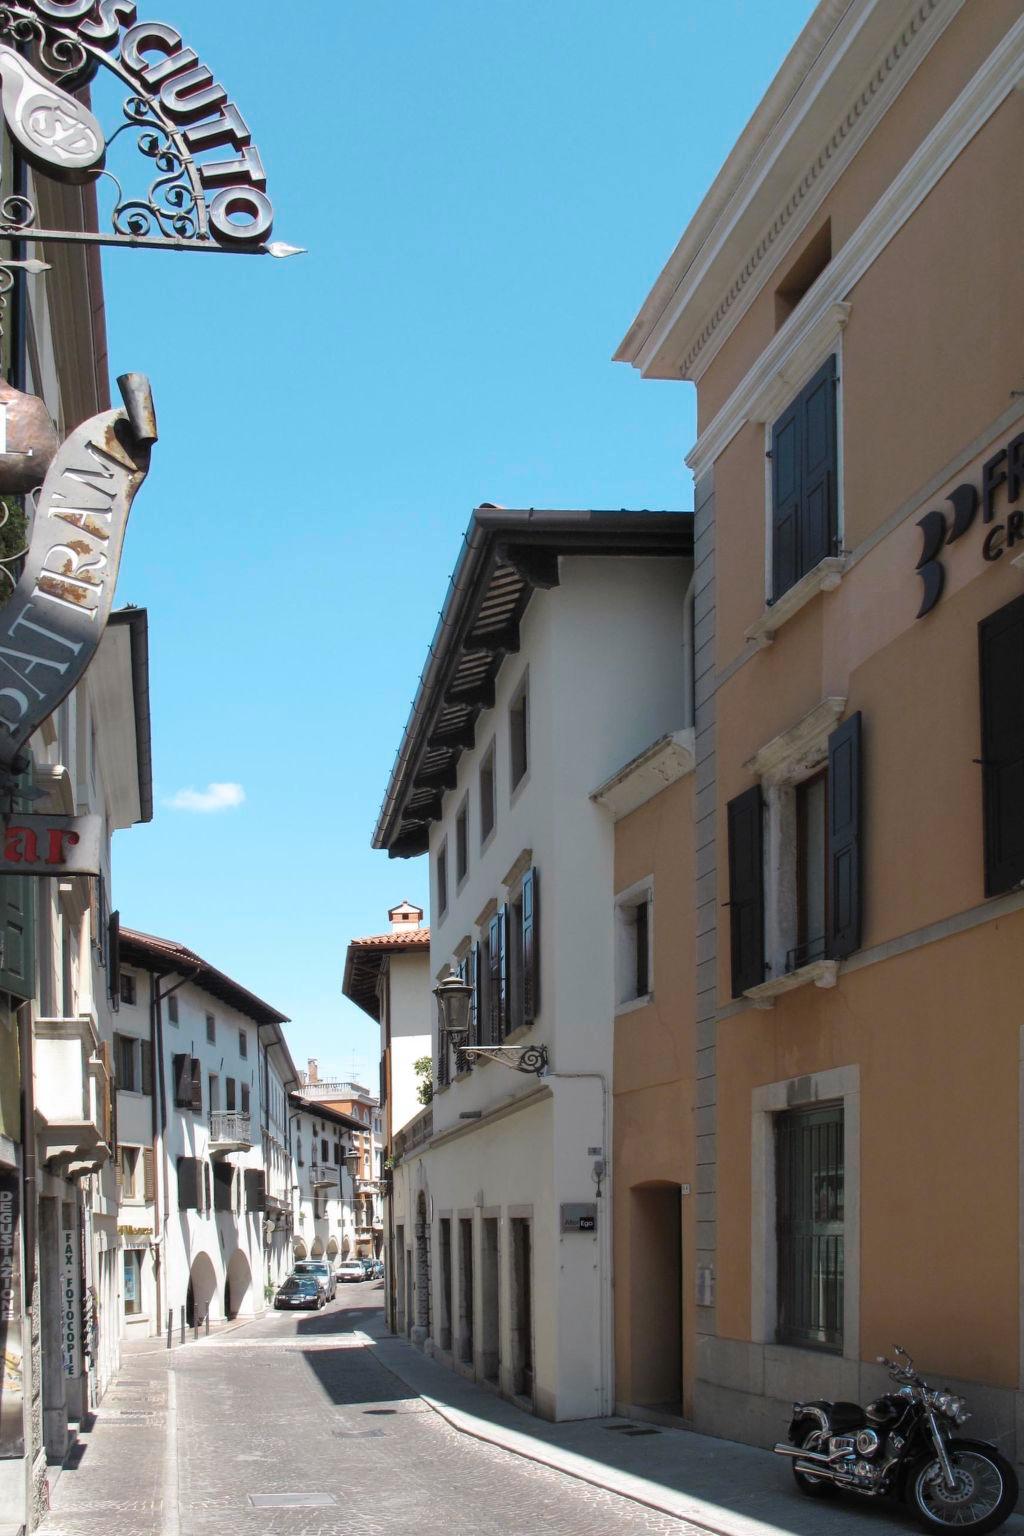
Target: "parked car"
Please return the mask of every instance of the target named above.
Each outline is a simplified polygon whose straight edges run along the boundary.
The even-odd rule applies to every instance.
[[[373,1260],[373,1274],[374,1278],[383,1279],[385,1271],[384,1262],[380,1257]]]
[[[336,1283],[330,1262],[326,1259],[297,1261],[293,1266],[292,1275],[307,1276],[311,1275],[320,1280],[325,1292],[325,1298],[329,1301],[334,1299],[336,1292]]]
[[[366,1277],[362,1262],[355,1259],[342,1261],[338,1264],[335,1273],[337,1280],[341,1282],[362,1282]]]
[[[374,1273],[374,1260],[368,1257],[362,1256],[359,1261],[362,1265],[364,1269],[364,1274],[367,1279],[372,1278]]]
[[[325,1305],[325,1295],[318,1277],[290,1275],[283,1283],[275,1296],[274,1305],[275,1309],[309,1308],[318,1310]]]

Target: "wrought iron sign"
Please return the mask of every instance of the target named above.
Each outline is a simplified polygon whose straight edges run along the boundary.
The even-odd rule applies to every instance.
[[[269,241],[274,219],[261,157],[243,115],[176,29],[162,22],[138,21],[135,0],[0,0],[0,106],[10,132],[31,164],[61,180],[111,182],[115,193],[109,229],[92,232],[40,228],[35,206],[29,197],[15,194],[0,199],[0,237],[214,252],[230,250],[282,257],[299,253],[299,248]],[[113,73],[127,91],[119,121],[106,129],[78,94],[102,68]],[[126,190],[105,164],[109,147],[123,134],[131,135],[150,174],[143,191]]]

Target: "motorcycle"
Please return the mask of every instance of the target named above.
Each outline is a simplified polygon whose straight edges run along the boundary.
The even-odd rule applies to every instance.
[[[870,1498],[893,1494],[908,1504],[925,1527],[933,1531],[953,1530],[980,1535],[998,1528],[1014,1510],[1018,1495],[1017,1477],[1011,1464],[989,1443],[954,1436],[969,1418],[964,1399],[946,1390],[935,1390],[915,1371],[913,1360],[901,1346],[895,1346],[896,1360],[878,1356],[897,1388],[863,1408],[853,1402],[794,1402],[787,1443],[776,1444],[774,1451],[790,1459],[797,1487],[808,1497],[827,1498],[844,1489]]]

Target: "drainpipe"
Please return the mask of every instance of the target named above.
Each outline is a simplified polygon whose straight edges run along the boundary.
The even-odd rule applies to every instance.
[[[545,1071],[541,1080],[593,1080],[600,1084],[602,1100],[602,1148],[605,1167],[604,1181],[606,1188],[602,1197],[601,1180],[597,1181],[598,1199],[606,1202],[598,1222],[599,1249],[601,1261],[599,1296],[600,1317],[601,1395],[600,1411],[602,1416],[608,1416],[614,1412],[614,1400],[611,1341],[611,1322],[609,1302],[611,1287],[612,1241],[612,1216],[611,1151],[609,1143],[609,1092],[607,1078],[603,1072],[569,1072]]]
[[[159,1240],[161,1234],[160,1189],[160,1137],[166,1123],[165,1078],[162,1042],[162,1030],[159,1017],[158,977],[149,971],[150,1007],[150,1046],[155,1076],[152,1084],[151,1107],[151,1132],[154,1175],[154,1238]],[[156,1321],[162,1331],[162,1247],[158,1241],[155,1248],[154,1261],[154,1275],[156,1294]]]
[[[683,647],[683,660],[684,730],[695,726],[695,647],[694,624],[695,596],[695,569],[694,567],[684,598],[683,616],[684,624]]]
[[[36,1167],[33,1045],[31,1023],[32,1003],[25,1001],[17,1008],[17,1021],[21,1075],[22,1167],[23,1235],[25,1258],[24,1289],[24,1305],[26,1312],[32,1307],[36,1268],[36,1218],[37,1178]]]

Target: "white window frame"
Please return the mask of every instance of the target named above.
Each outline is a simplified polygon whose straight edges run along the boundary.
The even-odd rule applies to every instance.
[[[775,1116],[783,1111],[838,1101],[842,1103],[844,1119],[844,1295],[842,1359],[860,1360],[860,1069],[856,1063],[759,1086],[752,1091],[751,1143],[751,1341],[806,1353],[800,1345],[776,1345],[777,1309],[776,1159]]]
[[[617,894],[615,898],[615,1017],[629,1013],[652,1002],[655,995],[654,952],[654,877],[650,875]],[[633,988],[636,969],[636,910],[645,903],[648,908],[647,958],[648,968],[648,992],[638,995]]]
[[[834,986],[838,973],[838,961],[820,958],[787,973],[786,958],[797,942],[797,913],[798,909],[796,787],[828,767],[828,738],[844,714],[847,698],[829,695],[794,726],[771,740],[745,765],[760,780],[765,808],[764,863],[764,946],[768,980],[744,993],[761,1006],[772,1006],[775,996],[810,982],[823,987]]]

